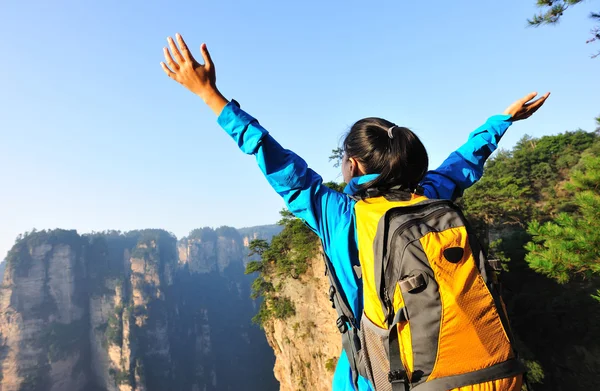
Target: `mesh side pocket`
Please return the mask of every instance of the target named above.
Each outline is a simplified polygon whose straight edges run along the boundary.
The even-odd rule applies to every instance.
[[[370,321],[364,313],[362,315],[360,336],[361,344],[361,349],[360,358],[366,371],[366,376],[374,386],[376,391],[392,391],[391,383],[388,380],[388,374],[390,369],[388,355],[388,347],[389,331],[378,327]]]

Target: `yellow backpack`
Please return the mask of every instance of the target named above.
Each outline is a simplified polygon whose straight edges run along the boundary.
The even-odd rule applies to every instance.
[[[418,391],[444,391],[471,385],[484,384],[501,379],[512,379],[510,388],[489,388],[499,390],[520,389],[521,376],[525,371],[523,364],[518,360],[512,343],[506,312],[496,287],[496,273],[497,267],[486,259],[477,240],[459,208],[449,201],[433,200],[414,194],[400,193],[399,196],[376,197],[358,201],[355,206],[356,224],[363,289],[364,310],[359,328],[360,347],[354,362],[358,373],[370,380],[377,391],[413,390]]]

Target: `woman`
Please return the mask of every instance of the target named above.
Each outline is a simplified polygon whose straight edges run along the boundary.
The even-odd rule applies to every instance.
[[[203,99],[218,117],[218,123],[233,138],[244,153],[255,155],[260,169],[276,192],[282,196],[291,212],[304,221],[320,237],[344,297],[356,319],[360,318],[362,311],[361,282],[353,267],[359,266],[356,238],[354,206],[357,198],[368,197],[371,190],[384,191],[391,188],[399,188],[413,192],[421,191],[426,197],[453,200],[481,177],[485,160],[497,147],[497,143],[512,122],[527,118],[543,105],[550,93],[531,103],[536,94],[532,93],[512,104],[503,114],[491,117],[469,136],[468,142],[451,154],[437,170],[427,172],[428,158],[425,148],[411,131],[379,118],[362,119],[353,125],[344,142],[342,173],[347,186],[342,194],[323,186],[321,177],[307,166],[299,156],[281,147],[255,119],[240,109],[236,101],[228,101],[217,89],[215,67],[205,44],[200,47],[205,64],[199,64],[193,57],[181,36],[177,33],[176,37],[179,48],[172,38],[168,38],[170,50],[164,47],[165,63],[160,63],[166,74]],[[355,387],[347,355],[342,351],[334,377],[333,390],[354,390]],[[360,391],[374,389],[367,379],[360,377],[357,384]]]

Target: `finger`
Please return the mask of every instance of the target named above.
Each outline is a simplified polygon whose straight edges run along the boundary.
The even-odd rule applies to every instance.
[[[164,55],[166,62],[170,68],[171,67],[173,70],[178,71],[179,69],[179,65],[176,63],[174,61],[168,49],[166,47],[164,48],[163,49]]]
[[[180,48],[181,48],[181,52],[186,61],[194,62],[194,59],[181,35],[178,32],[176,35],[177,42]]]
[[[205,43],[204,42],[201,46],[201,51],[203,59],[205,64],[209,69],[213,67],[214,65],[212,59]]]
[[[537,96],[537,92],[532,92],[528,94],[525,97],[520,100],[523,104],[528,102]]]
[[[543,104],[548,97],[550,93],[546,93],[545,95],[536,100],[529,103],[528,105],[535,105],[539,106],[539,105]]]
[[[549,97],[550,93],[548,92],[543,96],[536,100],[526,105],[527,111],[531,113],[532,114],[540,108],[545,102],[548,97]]]
[[[168,37],[168,41],[169,45],[170,48],[173,53],[173,55],[178,63],[182,63],[186,61],[185,60],[181,54],[177,46],[174,41],[171,37]]]
[[[161,62],[160,64],[164,72],[171,78],[175,80],[175,78],[176,74],[170,70],[164,62]]]

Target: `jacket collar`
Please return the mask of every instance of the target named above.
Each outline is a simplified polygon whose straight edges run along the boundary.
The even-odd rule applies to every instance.
[[[344,189],[344,193],[350,195],[354,195],[360,190],[360,186],[373,180],[379,176],[379,174],[368,174],[356,177],[351,179]]]

